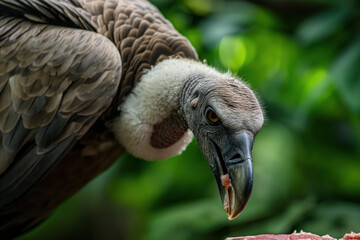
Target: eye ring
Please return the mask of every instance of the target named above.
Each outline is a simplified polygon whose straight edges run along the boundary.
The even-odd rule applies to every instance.
[[[206,117],[209,122],[209,123],[214,124],[218,124],[220,121],[219,117],[218,117],[212,109],[208,109],[206,113]]]

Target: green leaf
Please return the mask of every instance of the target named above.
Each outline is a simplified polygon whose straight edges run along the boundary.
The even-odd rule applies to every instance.
[[[349,8],[345,7],[341,7],[343,8],[338,8],[331,10],[323,12],[312,17],[301,24],[297,32],[297,36],[302,42],[306,44],[310,44],[317,41],[322,40],[330,36],[336,32],[344,23],[346,19],[348,12]]]
[[[219,47],[219,56],[222,63],[225,67],[230,69],[231,70],[236,72],[237,71],[242,67],[245,61],[246,57],[246,49],[244,44],[241,38],[239,37],[224,37],[221,41]]]
[[[329,234],[331,236],[337,238],[341,238],[345,233],[356,232],[360,231],[360,206],[349,202],[336,202],[332,202],[320,204],[315,210],[311,216],[310,220],[300,225],[300,229],[305,231],[314,232],[321,235]]]
[[[334,81],[337,86],[344,101],[350,109],[358,113],[360,113],[360,57],[360,37],[357,37],[355,41],[336,59],[330,71]]]

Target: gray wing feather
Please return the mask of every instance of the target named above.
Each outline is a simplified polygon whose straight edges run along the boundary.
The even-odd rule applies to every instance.
[[[119,85],[121,73],[121,65],[120,54],[114,45],[107,39],[99,34],[87,31],[34,23],[9,17],[1,16],[0,21],[0,168],[0,205],[5,206],[27,191],[47,173],[52,166],[65,154],[69,151],[77,139],[81,138],[111,103]]]
[[[25,18],[34,22],[42,23],[46,23],[71,27],[79,27],[83,29],[96,30],[90,20],[90,16],[81,6],[81,0],[64,0],[60,1],[48,0],[0,0],[0,11],[3,14],[8,14],[15,15],[19,17]]]
[[[71,136],[66,139],[53,146],[49,151],[44,154],[38,153],[38,149],[33,145],[28,147],[28,149],[23,149],[23,153],[21,155],[21,160],[18,161],[17,164],[13,164],[5,175],[0,175],[0,183],[6,180],[6,185],[1,185],[0,192],[0,196],[4,196],[0,200],[0,205],[4,206],[10,202],[10,200],[15,200],[22,193],[26,192],[32,186],[42,179],[51,168],[60,160],[63,155],[67,153],[67,149],[71,148],[76,141],[75,136]]]

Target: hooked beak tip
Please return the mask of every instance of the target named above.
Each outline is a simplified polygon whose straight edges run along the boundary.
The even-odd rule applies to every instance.
[[[234,146],[229,149],[224,157],[222,153],[227,146],[218,146],[214,143],[217,155],[216,158],[218,162],[216,166],[219,166],[217,174],[214,172],[217,179],[219,189],[224,208],[228,216],[229,221],[235,219],[244,209],[250,197],[252,189],[253,178],[252,159],[251,154],[253,139],[246,133],[243,132],[236,136],[233,142]]]
[[[226,212],[229,220],[235,219],[244,209],[250,197],[251,192],[252,188],[252,170],[251,161],[247,161],[243,166],[237,166],[230,170],[229,174],[224,174],[226,175],[221,176],[221,180],[222,184],[220,192],[223,203],[224,209]]]

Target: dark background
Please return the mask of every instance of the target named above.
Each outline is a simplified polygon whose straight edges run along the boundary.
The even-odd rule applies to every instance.
[[[198,51],[201,60],[206,59],[207,63],[223,71],[230,70],[243,79],[257,92],[266,113],[266,123],[256,139],[253,153],[254,163],[254,189],[247,207],[237,219],[229,222],[221,203],[214,177],[195,140],[182,155],[162,162],[148,162],[125,155],[108,171],[93,181],[84,189],[61,206],[50,219],[34,231],[18,239],[79,239],[180,240],[197,239],[218,240],[230,236],[252,235],[264,233],[288,233],[298,230],[310,231],[319,235],[328,234],[334,237],[342,237],[344,233],[352,231],[360,232],[360,5],[358,1],[328,0],[304,1],[267,0],[245,1],[215,0],[152,0],[155,4],[183,35],[189,39]]]

